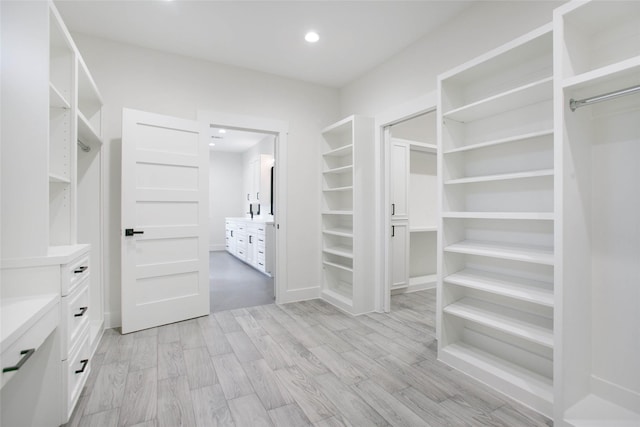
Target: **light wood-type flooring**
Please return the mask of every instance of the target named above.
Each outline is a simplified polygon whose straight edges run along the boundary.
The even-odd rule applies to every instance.
[[[551,426],[549,420],[436,361],[436,343],[434,339],[435,291],[421,292],[393,296],[391,314],[374,313],[357,317],[347,316],[330,305],[318,300],[282,305],[267,305],[215,313],[205,317],[122,336],[115,330],[107,330],[92,361],[92,370],[69,426],[249,426],[315,426],[319,427],[342,426]]]

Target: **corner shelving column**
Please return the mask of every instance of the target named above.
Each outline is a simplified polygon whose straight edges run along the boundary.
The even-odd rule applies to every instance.
[[[640,85],[640,2],[569,2],[554,13],[554,44],[556,59],[556,164],[562,172],[557,178],[558,244],[556,279],[560,302],[556,324],[563,337],[557,350],[556,426],[640,426],[640,299],[638,279],[640,275],[640,201],[639,197],[640,121],[640,92],[572,110],[568,101],[593,97]]]
[[[366,161],[369,154],[363,146],[372,140],[372,120],[362,117],[352,116],[326,128],[322,133],[322,199],[321,203],[322,227],[322,254],[323,280],[321,296],[325,299],[348,313],[355,314],[367,312],[373,310],[373,290],[369,288],[373,282],[366,279],[368,274],[365,270],[372,253],[365,243],[364,234],[370,221],[365,215],[372,216],[369,209],[373,199],[361,190],[367,181],[370,168]]]
[[[438,158],[442,173],[438,177],[440,211],[438,245],[439,272],[438,283],[438,354],[440,360],[484,382],[548,416],[552,415],[553,401],[554,314],[554,217],[553,79],[552,31],[548,25],[440,76],[438,80],[440,95],[438,110]]]
[[[72,104],[76,95],[75,88],[75,54],[73,46],[56,18],[52,15],[50,19],[50,76],[49,89],[50,111],[49,142],[49,246],[70,245],[75,239],[75,195],[73,189],[75,182],[75,145],[76,133],[75,126],[76,120],[73,113]]]

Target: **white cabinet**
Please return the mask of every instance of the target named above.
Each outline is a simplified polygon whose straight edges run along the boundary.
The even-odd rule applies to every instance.
[[[250,203],[260,203],[261,209],[268,209],[270,201],[270,169],[273,165],[273,155],[262,154],[251,158],[245,163],[244,174],[244,185],[246,196],[246,201]],[[269,213],[267,212],[260,212],[263,214]]]
[[[409,178],[409,144],[403,141],[391,139],[390,165],[391,183],[390,189],[391,203],[391,216],[392,220],[398,220],[403,219],[408,220]]]
[[[259,219],[254,220],[247,218],[226,218],[225,222],[226,226],[226,250],[231,254],[263,273],[270,275],[272,269],[267,266],[267,259],[271,256],[268,252],[269,245],[267,235],[267,227],[273,227],[273,224]]]
[[[391,290],[409,286],[409,229],[407,221],[402,222],[393,222],[391,226],[391,264]]]
[[[322,133],[322,230],[322,255],[323,281],[321,293],[322,298],[351,314],[358,314],[372,311],[374,307],[373,277],[372,279],[373,250],[369,236],[373,227],[372,221],[374,209],[373,195],[368,186],[374,181],[373,164],[373,150],[370,149],[373,142],[373,122],[370,118],[351,116],[325,129]]]
[[[556,267],[555,277],[559,304],[555,327],[563,338],[556,349],[556,399],[555,426],[640,426],[640,348],[639,344],[640,306],[638,287],[640,275],[640,200],[639,196],[640,168],[640,92],[619,97],[607,96],[600,102],[583,101],[629,88],[640,88],[640,2],[572,2],[557,9],[554,16],[554,45],[557,49],[555,109],[556,117],[556,167],[560,172],[556,182],[556,240],[562,250],[555,253]]]
[[[438,284],[438,354],[440,360],[473,376],[548,416],[553,414],[554,348],[554,165],[553,124],[553,63],[552,34],[550,25],[532,32],[451,71],[439,76],[438,133],[438,154],[442,173],[439,177],[441,212],[438,241],[441,280]]]

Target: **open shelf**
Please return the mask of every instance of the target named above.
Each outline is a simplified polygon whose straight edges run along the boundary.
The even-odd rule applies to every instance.
[[[553,249],[546,247],[509,244],[469,240],[465,240],[445,247],[443,251],[448,252],[475,255],[527,262],[546,265],[554,265],[554,259]]]
[[[78,110],[78,139],[88,146],[92,148],[98,147],[102,145],[102,140],[91,125],[84,115]]]
[[[323,152],[323,156],[328,157],[340,157],[348,155],[352,153],[353,151],[353,144],[349,144],[338,148],[330,150],[324,153]]]
[[[334,246],[330,247],[323,248],[323,252],[339,256],[346,258],[353,258],[353,250],[351,247],[345,246]]]
[[[412,233],[419,233],[432,232],[436,232],[437,230],[437,226],[433,225],[435,226],[410,226],[409,230],[411,234]]]
[[[60,91],[56,88],[51,81],[49,84],[49,99],[50,107],[55,108],[71,109],[70,103],[65,98]]]
[[[554,172],[553,169],[547,169],[543,170],[529,171],[514,173],[499,174],[455,179],[448,180],[444,182],[445,185],[449,185],[473,183],[484,182],[520,179],[553,176]]]
[[[500,219],[523,220],[553,220],[555,215],[549,212],[443,212],[442,214],[443,218],[474,219]]]
[[[334,210],[330,211],[324,211],[323,210],[322,215],[353,215],[353,211],[350,210],[346,211],[347,210],[343,211]]]
[[[409,145],[410,150],[427,152],[432,153],[437,152],[437,145],[429,143],[401,138],[392,137],[394,142],[403,143]]]
[[[70,184],[70,179],[60,175],[53,173],[49,173],[49,182],[52,183]]]
[[[353,268],[347,266],[332,262],[328,261],[323,261],[323,265],[342,270],[353,273]]]
[[[460,364],[455,361],[477,368],[489,374],[487,376],[494,376],[505,382],[534,395],[541,400],[550,406],[553,399],[553,381],[549,378],[536,373],[528,369],[486,352],[475,347],[462,342],[457,342],[448,345],[441,350],[442,354],[441,358],[444,362],[457,366]],[[475,377],[484,377],[479,379],[484,380],[485,375],[471,375]]]
[[[640,425],[640,413],[631,411],[598,396],[594,394],[589,394],[584,398],[567,410],[564,415],[565,421],[576,427],[595,427],[599,426],[616,427],[634,427]]]
[[[353,186],[342,186],[344,187],[328,188],[324,188],[323,191],[328,192],[338,192],[351,191],[353,190]]]
[[[553,129],[546,129],[534,132],[529,132],[508,137],[489,140],[447,150],[442,153],[449,154],[480,149],[504,144],[508,144],[527,140],[547,136],[553,136]]]
[[[353,236],[353,230],[348,228],[345,228],[337,227],[335,228],[325,228],[323,231],[324,234],[326,234],[344,237],[352,238]]]
[[[553,77],[548,77],[538,81],[510,90],[453,110],[443,114],[443,118],[461,122],[470,122],[481,118],[488,117],[504,112],[517,109],[529,105],[534,104],[551,99],[551,93],[553,81]]]
[[[490,293],[550,307],[554,306],[553,284],[549,283],[501,274],[478,270],[476,269],[466,268],[444,278],[445,283],[461,286],[467,288],[475,289]]]
[[[344,166],[323,171],[323,174],[343,174],[352,172],[353,168],[353,165],[346,165],[348,166]]]
[[[640,74],[640,56],[627,59],[618,63],[609,65],[568,78],[564,79],[561,84],[564,89],[568,89],[577,90],[592,86],[604,86],[610,84],[619,85],[618,81],[635,76],[637,79]],[[616,89],[621,87],[612,87],[611,90]]]
[[[552,319],[545,318],[500,305],[491,303],[468,297],[465,297],[443,308],[443,311],[448,314],[474,322],[549,348],[553,348],[553,323]]]

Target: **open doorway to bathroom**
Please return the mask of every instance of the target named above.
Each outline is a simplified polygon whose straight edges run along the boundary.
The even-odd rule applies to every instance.
[[[209,181],[210,203],[209,209],[210,283],[211,312],[216,312],[273,303],[275,298],[274,278],[275,274],[275,201],[274,180],[276,135],[267,133],[211,126],[209,149],[210,171]]]

